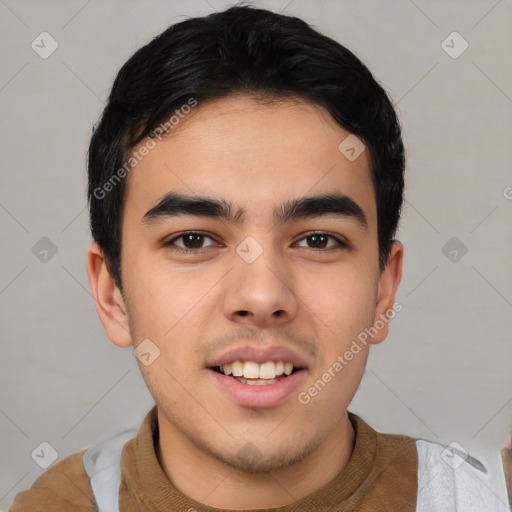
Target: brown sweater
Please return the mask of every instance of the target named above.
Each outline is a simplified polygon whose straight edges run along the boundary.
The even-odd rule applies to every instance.
[[[416,503],[417,483],[417,457],[414,439],[405,436],[377,433],[358,416],[348,413],[355,431],[355,442],[353,452],[347,466],[328,484],[291,505],[267,510],[286,512],[344,511],[363,512],[389,511],[398,512],[414,512]],[[169,480],[159,464],[155,451],[155,444],[158,439],[157,409],[155,405],[147,414],[136,437],[124,445],[121,462],[122,474],[120,492],[120,512],[138,512],[142,511],[167,512],[173,511],[222,512],[221,509],[204,506],[180,492]],[[19,492],[9,512],[97,512],[92,490],[83,466],[83,450],[67,457],[50,468],[38,478],[28,490]]]

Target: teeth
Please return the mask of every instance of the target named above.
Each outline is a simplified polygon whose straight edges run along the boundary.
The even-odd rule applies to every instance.
[[[271,379],[275,378],[276,375],[275,370],[275,363],[271,361],[258,365],[259,374],[258,377],[261,379]],[[245,376],[245,371],[244,374]]]
[[[260,385],[267,385],[274,384],[278,382],[278,380],[274,379],[246,379],[242,377],[238,377],[240,378],[236,378],[236,380],[244,384],[253,385],[257,386]]]
[[[267,385],[274,384],[278,381],[275,379],[260,379],[256,380],[246,380],[245,384],[256,386]]]
[[[237,377],[235,376],[241,377],[243,374],[243,370],[244,366],[242,362],[240,361],[234,361],[232,364],[232,370],[233,376]],[[229,376],[229,373],[225,374]],[[221,369],[222,371],[222,366]]]
[[[248,378],[257,379],[260,377],[260,365],[257,363],[248,361],[249,362],[244,362],[243,373],[244,378]]]
[[[286,375],[290,375],[293,370],[293,364],[289,362],[277,361],[278,362],[268,361],[261,364],[251,361],[244,361],[237,360],[232,363],[223,364],[219,370],[227,376],[232,374],[235,377],[242,377],[245,379],[260,379],[261,381],[272,380],[277,376]]]

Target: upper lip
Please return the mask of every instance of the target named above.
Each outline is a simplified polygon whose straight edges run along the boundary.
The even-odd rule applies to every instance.
[[[294,367],[300,369],[308,367],[307,361],[301,356],[285,346],[274,346],[263,348],[261,346],[257,347],[246,345],[247,346],[234,347],[219,354],[211,359],[207,367],[221,366],[227,363],[231,363],[236,360],[245,361],[251,361],[260,364],[270,361],[280,361],[293,363]]]

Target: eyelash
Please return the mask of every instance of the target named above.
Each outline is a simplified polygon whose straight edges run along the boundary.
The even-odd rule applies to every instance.
[[[163,242],[163,246],[171,250],[187,254],[201,254],[208,248],[190,249],[175,246],[173,248],[172,246],[174,242],[188,235],[197,235],[212,239],[214,239],[205,233],[194,231],[187,231],[168,240]],[[350,246],[346,241],[328,232],[319,231],[315,231],[307,234],[300,239],[299,242],[310,237],[317,235],[326,236],[336,241],[337,245],[338,246],[321,249],[317,249],[308,247],[306,249],[316,252],[326,252],[335,249],[346,249]]]

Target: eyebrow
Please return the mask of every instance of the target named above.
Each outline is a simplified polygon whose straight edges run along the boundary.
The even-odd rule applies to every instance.
[[[147,211],[142,219],[142,224],[149,226],[171,217],[182,215],[189,215],[223,219],[228,222],[241,225],[246,221],[245,209],[230,203],[225,200],[194,195],[186,195],[173,192],[169,192],[162,197],[156,206]],[[284,224],[299,219],[333,215],[346,218],[354,219],[362,228],[367,229],[368,225],[366,216],[360,206],[347,195],[336,193],[302,197],[287,201],[273,210],[275,224]]]

